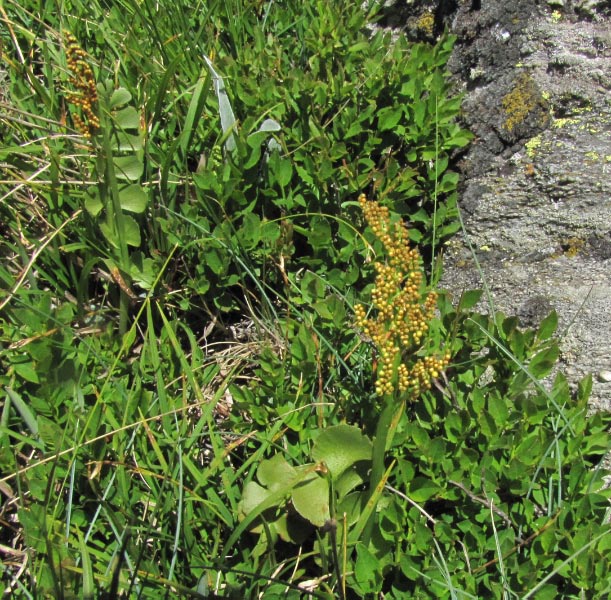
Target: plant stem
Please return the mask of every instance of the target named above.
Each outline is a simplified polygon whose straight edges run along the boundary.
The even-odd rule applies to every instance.
[[[405,409],[405,400],[399,400],[393,395],[388,395],[384,397],[384,405],[377,424],[375,439],[373,444],[372,465],[369,488],[370,490],[370,497],[374,494],[385,473],[385,464],[386,452],[392,441],[399,421]],[[371,515],[363,532],[363,543],[368,544],[371,538],[375,516],[375,510]]]

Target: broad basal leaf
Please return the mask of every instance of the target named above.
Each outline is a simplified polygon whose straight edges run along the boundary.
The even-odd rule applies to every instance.
[[[313,477],[302,484],[298,484],[293,490],[292,495],[293,506],[301,516],[317,527],[322,527],[330,517],[329,498],[329,487],[328,482],[325,478],[313,473]]]
[[[372,444],[368,437],[363,434],[359,428],[345,424],[341,424],[327,429],[320,434],[313,445],[312,456],[316,462],[324,462],[329,469],[334,480],[338,479],[343,472],[360,461],[371,460],[372,456]]]

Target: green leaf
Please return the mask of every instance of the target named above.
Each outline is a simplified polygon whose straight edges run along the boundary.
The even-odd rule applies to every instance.
[[[411,480],[408,485],[408,497],[415,502],[419,503],[427,501],[441,491],[441,488],[429,479],[425,477],[418,476]]]
[[[341,500],[349,494],[353,490],[365,482],[367,473],[366,468],[361,468],[358,467],[346,470],[337,480],[334,487],[337,498]]]
[[[203,254],[203,259],[207,267],[211,269],[213,273],[217,275],[221,275],[225,270],[227,259],[226,254],[220,249],[212,247],[206,250]]]
[[[505,399],[500,394],[493,391],[490,395],[488,401],[488,410],[501,430],[507,421],[509,415],[509,411]]]
[[[350,125],[344,136],[346,140],[352,137],[354,137],[362,133],[363,129],[362,124],[358,121],[353,121]]]
[[[483,293],[483,290],[469,290],[462,292],[458,307],[458,311],[466,311],[474,307],[479,301]]]
[[[124,105],[131,101],[132,97],[131,93],[126,89],[121,87],[113,91],[110,100],[110,108],[113,109]]]
[[[297,472],[295,468],[290,465],[280,454],[276,454],[271,459],[265,460],[261,463],[257,471],[257,480],[271,491],[279,490],[288,485],[296,478]]]
[[[131,217],[127,215],[123,215],[123,219],[125,239],[125,243],[130,246],[134,247],[138,247],[141,245],[141,241],[140,228],[137,222]]]
[[[82,534],[78,528],[76,531],[79,542],[79,547],[81,559],[83,584],[82,585],[82,596],[83,600],[93,600],[95,591],[95,587],[93,573],[91,558]]]
[[[135,252],[130,257],[130,275],[134,283],[145,290],[150,290],[155,282],[158,273],[157,264],[152,258],[145,257],[139,252]]]
[[[456,442],[461,439],[464,433],[463,428],[463,424],[462,420],[460,416],[457,412],[450,412],[444,420],[444,426],[447,438],[451,442]]]
[[[39,430],[38,421],[35,414],[31,410],[19,394],[10,388],[6,388],[6,392],[11,402],[15,407],[21,416],[26,426],[35,437],[38,437]]]
[[[132,106],[128,106],[114,113],[113,118],[113,122],[116,128],[120,130],[138,130],[140,126],[140,117],[136,109]]]
[[[115,173],[118,180],[136,182],[141,178],[144,168],[143,161],[135,155],[114,157],[113,162],[115,169]]]
[[[269,490],[255,482],[251,481],[245,485],[242,494],[242,498],[239,504],[238,511],[241,518],[243,518],[248,515],[258,506],[266,500],[270,494]]]
[[[558,324],[558,316],[555,310],[552,310],[548,316],[541,322],[537,332],[537,336],[541,341],[546,340],[550,338],[556,332]]]
[[[148,203],[148,196],[144,189],[139,184],[132,184],[119,191],[120,206],[123,210],[139,214],[144,212]]]
[[[581,449],[584,454],[591,453],[599,454],[601,455],[609,450],[610,440],[609,434],[605,431],[602,432],[592,433],[584,438],[583,445]]]
[[[370,552],[364,544],[359,542],[356,547],[357,553],[357,557],[354,566],[354,576],[362,594],[375,594],[380,591],[383,579],[381,566],[378,559]]]
[[[251,249],[258,245],[261,238],[261,231],[262,229],[260,217],[254,213],[250,212],[245,215],[243,221],[242,226],[239,232],[241,241],[245,249]]]
[[[32,383],[39,383],[39,377],[37,371],[32,362],[21,362],[19,363],[14,363],[13,366],[15,373],[19,375],[23,379]]]
[[[380,110],[378,113],[378,127],[380,131],[390,130],[395,128],[403,116],[403,107],[388,107]]]
[[[539,432],[533,432],[521,440],[515,451],[515,456],[523,463],[530,466],[535,464],[540,460],[543,455],[544,449],[544,443],[540,438]]]
[[[117,131],[112,140],[112,151],[118,153],[134,153],[143,149],[143,139],[141,135],[137,134],[135,135],[127,133],[124,131]]]
[[[325,218],[315,216],[310,219],[310,230],[308,236],[308,241],[314,250],[319,250],[328,247],[332,244],[332,237],[331,228],[328,222]]]
[[[287,186],[292,181],[293,171],[291,160],[287,158],[281,158],[278,153],[274,153],[270,159],[269,164],[270,169],[272,172],[277,183],[283,188]]]
[[[99,192],[96,188],[92,188],[87,191],[84,203],[85,208],[93,218],[94,217],[98,216],[104,208],[104,204],[102,202],[100,198]]]
[[[100,226],[100,230],[105,238],[112,248],[119,248],[118,234],[117,234],[114,223],[101,222],[99,226]]]
[[[312,458],[317,462],[324,462],[328,468],[334,480],[338,479],[342,473],[360,461],[371,460],[373,447],[369,438],[362,433],[359,428],[345,424],[341,424],[326,429],[317,437],[312,450]]]
[[[313,478],[297,485],[293,490],[291,496],[294,508],[304,518],[317,527],[322,527],[330,517],[329,496],[329,485],[327,480],[314,473]]]
[[[557,362],[559,355],[559,347],[555,344],[545,349],[536,354],[531,360],[529,364],[529,371],[534,377],[540,379],[546,377]]]
[[[592,375],[588,373],[588,375],[581,379],[578,384],[577,394],[577,398],[579,401],[584,402],[588,400],[591,394],[593,383]]]

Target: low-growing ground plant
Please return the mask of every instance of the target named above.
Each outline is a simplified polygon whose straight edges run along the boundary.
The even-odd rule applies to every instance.
[[[356,324],[374,346],[375,370],[362,354],[358,369],[376,384],[360,391],[377,399],[351,424],[333,425],[310,433],[312,444],[300,445],[301,453],[284,450],[257,465],[243,491],[240,506],[242,522],[228,541],[230,551],[247,529],[258,535],[257,551],[273,565],[305,560],[311,547],[318,568],[317,587],[333,597],[488,597],[605,597],[609,585],[602,572],[609,563],[609,495],[601,462],[609,448],[609,414],[588,415],[589,377],[571,394],[565,377],[559,373],[549,389],[541,383],[556,363],[559,349],[553,335],[558,320],[553,312],[536,330],[521,330],[516,319],[498,313],[492,317],[470,312],[482,293],[466,292],[454,308],[445,295],[427,291],[418,250],[409,246],[405,225],[377,203],[360,200],[377,243],[376,280],[371,293],[373,315],[368,317],[363,304],[355,306]],[[291,558],[281,541],[300,546],[301,552]],[[265,580],[256,589],[280,590]],[[312,571],[304,570],[304,577],[311,581]]]
[[[317,0],[309,2],[162,2],[123,0],[62,3],[7,0],[0,6],[0,168],[0,385],[1,574],[6,593],[16,598],[307,597],[330,598],[606,597],[610,549],[601,458],[608,449],[608,415],[587,415],[588,379],[572,392],[563,376],[543,385],[558,356],[553,313],[537,330],[523,330],[514,317],[473,313],[480,292],[466,292],[457,302],[435,287],[443,241],[459,228],[453,161],[471,138],[456,122],[461,99],[452,95],[444,70],[454,40],[447,35],[428,45],[372,29],[380,3]]]

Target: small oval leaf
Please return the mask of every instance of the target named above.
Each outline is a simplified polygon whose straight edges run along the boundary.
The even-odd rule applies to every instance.
[[[127,215],[124,215],[123,218],[125,238],[125,243],[130,246],[135,247],[139,247],[141,243],[140,229],[138,223],[131,217]]]
[[[321,528],[330,517],[329,496],[329,486],[327,480],[321,477],[317,476],[316,477],[296,486],[292,493],[292,498],[293,506],[300,515],[314,525]]]
[[[144,189],[140,186],[136,184],[132,184],[121,190],[120,189],[119,195],[121,208],[126,211],[139,214],[145,211],[148,203],[148,198]]]
[[[119,88],[114,90],[111,96],[110,101],[110,107],[111,109],[119,107],[124,105],[128,103],[132,98],[131,93],[124,88]]]
[[[124,181],[130,181],[134,182],[139,180],[143,172],[144,166],[142,161],[136,155],[129,155],[131,156],[114,157],[113,161],[115,168],[117,179]]]
[[[133,129],[138,130],[140,125],[140,118],[138,113],[134,107],[129,106],[114,113],[114,123],[117,128],[122,129]]]

